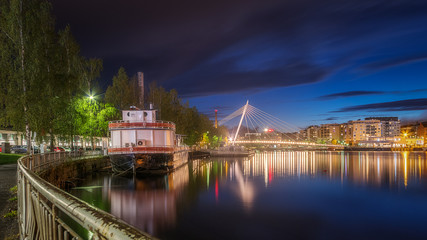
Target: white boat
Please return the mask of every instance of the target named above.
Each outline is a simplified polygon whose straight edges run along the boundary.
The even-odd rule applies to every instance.
[[[182,143],[182,136],[175,134],[176,128],[174,122],[162,121],[156,120],[156,110],[152,109],[148,110],[140,110],[132,106],[131,109],[122,111],[123,120],[109,122],[110,140],[110,144],[108,151],[113,171],[117,173],[131,172],[138,173],[159,173],[168,172],[177,168],[188,162],[188,154],[189,148]]]

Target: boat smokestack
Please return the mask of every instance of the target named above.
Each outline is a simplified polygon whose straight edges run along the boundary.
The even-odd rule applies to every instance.
[[[153,108],[153,103],[150,103],[150,110],[154,109]]]
[[[138,86],[140,91],[139,98],[139,107],[143,109],[144,107],[144,76],[143,72],[137,72]]]
[[[215,128],[218,128],[218,124],[217,115],[217,111],[219,110],[215,109]]]

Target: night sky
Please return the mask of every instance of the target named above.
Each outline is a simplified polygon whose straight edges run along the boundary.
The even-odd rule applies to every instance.
[[[123,0],[119,1],[84,0],[52,0],[53,10],[59,29],[68,24],[81,47],[83,56],[103,58],[104,68],[100,82],[105,89],[112,81],[112,77],[122,65],[130,75],[143,70],[146,82],[156,81],[167,89],[175,88],[183,98],[211,117],[214,109],[218,109],[220,117],[227,115],[245,104],[248,98],[251,105],[300,127],[325,123],[339,123],[371,116],[397,116],[405,121],[410,120],[427,119],[427,1],[395,0],[320,0],[204,1]]]

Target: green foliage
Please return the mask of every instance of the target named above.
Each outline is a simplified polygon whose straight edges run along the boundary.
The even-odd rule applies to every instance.
[[[16,210],[12,210],[3,216],[5,217],[3,218],[16,217],[17,215],[17,211]]]
[[[211,145],[212,148],[215,148],[219,146],[219,139],[215,134],[212,138]]]
[[[15,196],[9,199],[8,200],[9,202],[13,202],[17,200],[17,196]]]
[[[108,87],[106,92],[105,99],[106,102],[109,103],[117,108],[122,110],[125,109],[129,109],[130,106],[137,106],[139,101],[138,96],[139,96],[138,91],[138,87],[136,83],[136,79],[134,78],[130,80],[124,68],[122,66],[118,72],[116,76],[113,77],[113,85]]]
[[[108,122],[115,119],[119,118],[119,111],[115,108],[108,104],[105,104],[92,99],[86,98],[79,98],[74,100],[75,121],[74,125],[76,126],[76,134],[88,137],[92,140],[94,136],[106,136],[108,132]]]
[[[17,163],[17,160],[24,155],[20,154],[12,154],[0,153],[0,165],[7,164]]]
[[[12,194],[16,194],[17,192],[17,185],[15,185],[15,186],[9,189],[9,190]]]
[[[0,124],[4,126],[13,126],[15,131],[26,131],[27,145],[30,146],[30,132],[36,133],[38,140],[46,140],[46,134],[68,136],[71,140],[76,131],[74,104],[74,98],[81,98],[84,93],[91,93],[96,84],[95,80],[99,76],[102,69],[102,59],[87,59],[79,55],[80,48],[73,38],[69,25],[63,30],[56,32],[54,19],[51,14],[51,3],[46,0],[11,0],[9,1],[0,1],[0,120]]]
[[[209,146],[210,142],[210,140],[207,132],[205,133],[203,133],[201,143],[200,141],[200,146],[204,147],[205,146]]]

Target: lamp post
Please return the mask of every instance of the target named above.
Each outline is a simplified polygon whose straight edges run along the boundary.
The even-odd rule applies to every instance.
[[[93,139],[94,135],[93,131],[94,127],[92,125],[92,120],[94,113],[93,111],[92,100],[94,100],[94,97],[91,93],[89,96],[89,100],[90,116],[89,120],[90,122],[90,126],[89,124],[90,129],[90,133],[91,147],[93,151],[94,148]]]

